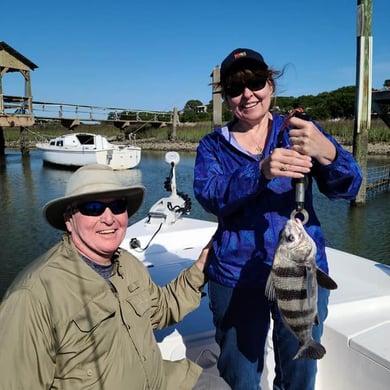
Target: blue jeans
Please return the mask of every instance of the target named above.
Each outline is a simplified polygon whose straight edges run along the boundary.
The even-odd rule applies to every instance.
[[[230,288],[209,280],[209,294],[210,304],[216,329],[216,340],[221,350],[218,362],[218,368],[221,375],[233,390],[258,390],[264,363],[264,351],[266,339],[270,324],[271,315],[274,322],[273,339],[275,358],[275,369],[274,390],[313,390],[317,368],[317,360],[309,359],[292,359],[298,349],[298,342],[296,338],[284,325],[275,303],[269,302],[265,295],[263,288]],[[320,325],[313,327],[313,338],[319,341],[323,331],[323,322],[327,315],[327,310],[329,291],[319,287],[318,298],[318,313]]]

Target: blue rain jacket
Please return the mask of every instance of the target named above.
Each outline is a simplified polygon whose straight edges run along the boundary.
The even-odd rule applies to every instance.
[[[210,279],[228,287],[259,287],[264,286],[270,271],[278,241],[279,233],[284,226],[295,206],[295,189],[290,178],[275,178],[269,181],[262,175],[258,159],[230,143],[226,136],[228,127],[217,128],[200,141],[197,151],[194,175],[194,194],[199,203],[209,212],[217,216],[218,227],[213,239],[213,250],[210,256],[208,271]],[[351,200],[356,197],[362,180],[361,170],[351,154],[343,148],[317,124],[316,125],[336,147],[337,155],[332,164],[325,166],[314,160],[305,194],[305,208],[309,214],[309,220],[304,227],[317,245],[316,263],[323,271],[328,272],[324,238],[320,224],[313,207],[312,183],[315,178],[319,190],[330,199],[342,199]],[[285,117],[273,113],[273,123],[271,133],[264,151],[264,158],[277,146],[279,132]],[[283,147],[289,147],[288,127],[283,136]]]

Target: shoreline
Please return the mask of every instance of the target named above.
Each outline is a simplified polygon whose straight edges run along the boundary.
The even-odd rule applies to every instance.
[[[165,151],[169,151],[196,152],[198,144],[197,142],[191,142],[168,140],[164,140],[153,138],[149,138],[145,139],[136,139],[133,144],[140,147],[144,150]],[[380,142],[382,143],[372,143],[368,144],[368,156],[386,157],[390,157],[390,143]],[[20,149],[19,141],[6,143],[5,148],[16,149]],[[352,145],[347,145],[338,140],[339,143],[347,150],[352,153]],[[35,143],[30,142],[26,145],[30,150],[35,149]]]
[[[139,139],[135,141],[135,145],[139,146],[145,150],[152,150],[167,151],[171,150],[192,152],[196,152],[197,147],[198,143],[185,142],[181,141],[172,141],[152,139]],[[390,157],[390,143],[386,143],[370,143],[368,146],[368,155],[371,156],[386,157]],[[344,145],[340,142],[341,145],[347,150],[352,153],[352,145]]]

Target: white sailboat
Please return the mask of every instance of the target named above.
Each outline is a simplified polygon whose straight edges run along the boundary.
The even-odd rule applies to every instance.
[[[124,170],[134,168],[139,164],[141,157],[141,148],[133,145],[118,145],[110,143],[105,136],[88,133],[70,133],[50,140],[46,142],[41,142],[36,144],[37,149],[42,150],[42,161],[52,164],[70,167],[78,167],[90,164],[98,163],[110,166],[115,170]]]

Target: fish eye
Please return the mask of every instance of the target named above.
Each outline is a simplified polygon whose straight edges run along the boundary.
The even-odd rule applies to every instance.
[[[286,238],[287,238],[287,241],[292,242],[296,241],[295,240],[294,235],[293,234],[289,234]]]

